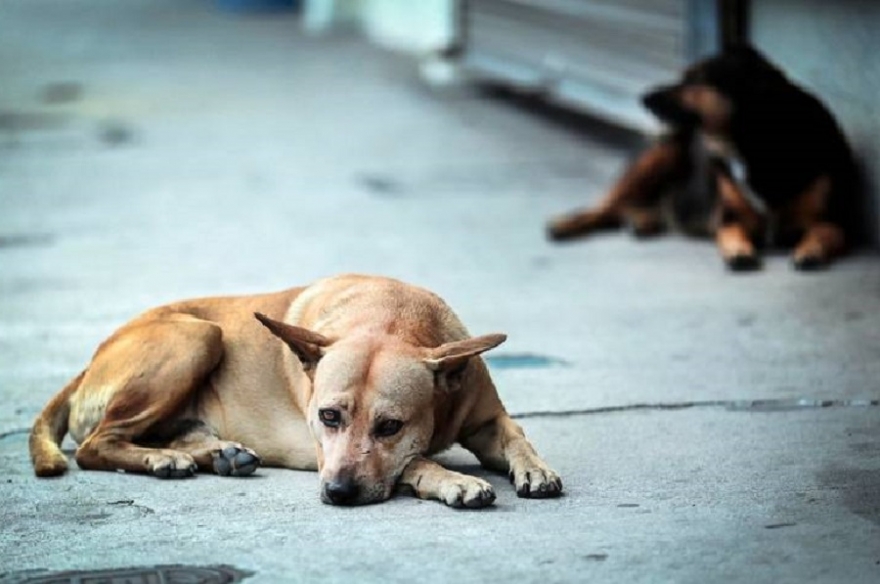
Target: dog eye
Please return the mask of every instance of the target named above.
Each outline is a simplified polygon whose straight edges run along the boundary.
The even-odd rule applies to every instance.
[[[401,429],[403,425],[403,422],[399,420],[385,420],[377,425],[374,432],[377,437],[389,437],[398,433]]]
[[[341,415],[338,409],[319,409],[319,418],[324,425],[328,427],[334,428],[339,426],[341,419]]]

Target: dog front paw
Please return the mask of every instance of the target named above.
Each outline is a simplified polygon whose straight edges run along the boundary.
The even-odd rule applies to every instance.
[[[481,508],[489,506],[494,503],[496,496],[492,485],[486,481],[478,478],[466,475],[462,475],[453,479],[444,481],[439,488],[438,498],[448,506],[458,508]]]
[[[800,250],[793,255],[792,262],[794,268],[799,271],[816,271],[826,268],[828,264],[828,259],[822,251],[810,250],[801,252]]]
[[[758,270],[761,266],[760,260],[757,254],[753,252],[742,252],[733,254],[725,258],[725,262],[730,270],[736,272],[746,272]]]
[[[716,234],[716,243],[723,259],[729,269],[735,272],[745,272],[757,270],[760,266],[760,259],[754,244],[743,226],[734,223],[720,227]]]
[[[534,466],[516,468],[510,471],[509,476],[510,480],[514,485],[518,496],[524,498],[550,498],[559,496],[562,492],[563,488],[561,479],[558,474],[545,465],[532,465]]]

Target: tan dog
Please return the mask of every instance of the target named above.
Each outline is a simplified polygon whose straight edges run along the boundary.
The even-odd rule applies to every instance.
[[[475,454],[485,468],[508,472],[520,497],[553,497],[562,491],[561,479],[539,458],[518,425],[507,415],[480,354],[504,342],[504,334],[472,337],[441,298],[425,290],[386,278],[350,275],[326,279],[306,287],[271,294],[186,301],[151,310],[122,327],[98,348],[89,366],[52,399],[34,423],[29,447],[37,476],[64,474],[68,463],[58,445],[68,431],[77,442],[76,461],[82,469],[144,472],[163,477],[191,477],[197,469],[235,476],[252,474],[261,462],[271,466],[320,471],[322,501],[334,504],[364,504],[388,499],[397,486],[456,507],[484,507],[495,501],[492,485],[481,479],[451,471],[426,457],[458,442]]]

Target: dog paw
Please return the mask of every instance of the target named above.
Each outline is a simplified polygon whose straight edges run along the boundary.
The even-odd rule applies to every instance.
[[[44,455],[38,459],[34,459],[34,466],[35,474],[40,477],[52,477],[59,476],[65,473],[68,467],[66,457],[61,453]]]
[[[826,258],[819,254],[806,254],[802,255],[794,255],[792,262],[794,268],[799,271],[815,271],[823,269],[828,265]]]
[[[180,452],[159,452],[154,454],[150,454],[145,457],[145,463],[149,472],[153,475],[159,478],[185,478],[194,476],[197,466],[193,458],[188,454]]]
[[[724,259],[730,270],[737,272],[746,272],[758,270],[761,266],[760,258],[756,254],[750,253],[738,253]]]
[[[545,233],[548,240],[559,242],[567,240],[577,236],[580,232],[577,230],[572,228],[561,221],[556,221],[547,224]]]
[[[649,240],[660,236],[666,233],[666,228],[663,224],[659,222],[655,224],[634,224],[630,226],[630,231],[635,238],[639,240]]]
[[[462,475],[455,479],[446,481],[440,486],[438,498],[448,506],[458,508],[481,508],[489,506],[494,503],[496,496],[492,485],[486,481],[473,476]]]
[[[247,476],[255,472],[257,468],[261,465],[261,458],[252,450],[235,443],[230,443],[220,450],[213,454],[213,466],[216,473],[221,476],[234,476],[236,477]]]
[[[550,241],[561,242],[588,235],[594,231],[619,228],[621,224],[620,218],[607,216],[593,211],[586,212],[558,218],[550,221],[546,227],[546,235]]]
[[[559,496],[563,489],[561,478],[552,470],[545,466],[533,466],[529,468],[520,468],[513,470],[509,473],[510,480],[514,485],[518,496],[524,498],[550,498]]]
[[[651,239],[659,236],[665,233],[667,226],[661,216],[655,212],[644,210],[631,212],[627,222],[629,230],[634,237],[641,240]]]

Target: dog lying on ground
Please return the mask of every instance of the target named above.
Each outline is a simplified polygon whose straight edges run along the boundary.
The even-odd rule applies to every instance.
[[[677,84],[655,89],[643,97],[644,105],[672,130],[643,153],[623,175],[596,208],[574,212],[549,222],[548,235],[554,240],[562,240],[629,223],[637,236],[653,235],[665,229],[663,204],[672,190],[701,170],[694,157],[694,148],[708,157],[709,193],[702,192],[703,207],[708,196],[712,212],[703,217],[704,232],[713,233],[722,258],[733,270],[748,270],[760,267],[758,249],[765,239],[777,245],[794,245],[793,265],[803,271],[823,266],[843,252],[851,235],[857,185],[855,167],[848,143],[831,114],[819,100],[788,80],[783,73],[752,47],[740,46],[691,66]]]
[[[322,501],[349,506],[388,499],[397,488],[456,507],[485,507],[496,499],[492,486],[482,479],[450,471],[426,457],[458,442],[477,456],[483,467],[508,473],[520,497],[557,497],[563,488],[559,476],[540,459],[518,425],[507,415],[480,354],[501,344],[507,338],[499,333],[472,338],[448,306],[436,294],[387,278],[351,275],[325,279],[309,286],[271,294],[186,301],[150,310],[122,327],[98,348],[89,366],[52,399],[33,424],[29,449],[37,476],[64,474],[68,461],[58,446],[68,431],[77,442],[76,461],[82,469],[142,472],[165,478],[189,477],[199,470],[226,476],[249,476],[261,464],[320,472]]]

